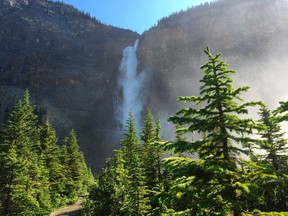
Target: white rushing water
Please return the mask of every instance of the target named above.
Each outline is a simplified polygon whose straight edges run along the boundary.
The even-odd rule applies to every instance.
[[[120,75],[118,81],[118,86],[116,95],[114,103],[115,115],[118,122],[118,128],[123,130],[126,124],[130,111],[132,111],[134,117],[137,130],[139,130],[141,125],[141,113],[143,108],[143,104],[142,104],[140,91],[143,86],[144,80],[144,75],[137,73],[137,55],[138,39],[134,42],[134,46],[130,46],[126,47],[123,51],[123,56],[119,67]]]

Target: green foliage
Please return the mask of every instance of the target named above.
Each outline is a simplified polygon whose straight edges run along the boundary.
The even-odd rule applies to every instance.
[[[145,173],[146,179],[145,185],[147,186],[149,190],[151,190],[159,183],[160,177],[161,168],[160,155],[160,150],[154,143],[160,139],[161,139],[161,127],[159,121],[156,126],[153,116],[150,110],[148,110],[147,114],[144,120],[144,125],[141,134],[141,139],[142,143],[141,148],[141,156],[143,167]]]
[[[262,216],[288,216],[288,212],[268,212],[255,211],[252,213],[244,213],[241,215],[246,216],[254,216],[256,213],[257,212],[257,215]]]
[[[141,163],[139,141],[137,137],[135,124],[133,116],[130,111],[129,118],[127,121],[126,129],[124,133],[124,139],[120,143],[122,148],[121,149],[123,157],[123,168],[127,170],[128,175],[127,184],[127,206],[125,207],[127,211],[127,215],[145,215],[145,212],[151,207],[147,204],[148,200],[144,198],[146,194],[146,187],[144,183],[145,177],[144,171]]]
[[[241,98],[241,94],[249,90],[248,86],[234,88],[231,76],[234,72],[220,58],[220,54],[213,56],[207,47],[205,51],[209,61],[201,67],[203,74],[201,81],[200,96],[193,96],[179,97],[179,102],[192,103],[191,107],[182,109],[169,119],[176,125],[176,138],[174,142],[161,142],[161,127],[159,119],[155,122],[152,113],[148,110],[140,136],[142,140],[138,140],[132,113],[130,113],[120,150],[116,152],[114,160],[109,161],[95,184],[85,205],[84,215],[194,215],[201,216],[232,215],[236,216],[247,215],[255,209],[253,215],[285,215],[285,212],[275,212],[287,209],[288,180],[287,153],[287,142],[279,124],[288,120],[288,102],[281,102],[279,107],[272,112],[261,102],[246,102]],[[250,108],[260,104],[260,121],[257,122],[249,118],[245,118]],[[166,159],[161,159],[162,150],[168,150]],[[266,154],[258,155],[255,150],[264,150]],[[276,211],[267,213],[261,211]]]
[[[88,200],[85,205],[84,209],[85,215],[148,215],[149,213],[156,212],[159,207],[157,203],[153,206],[153,211],[151,208],[152,203],[152,198],[154,194],[153,190],[157,188],[160,178],[161,166],[158,149],[152,144],[161,139],[161,127],[159,119],[156,124],[150,111],[149,110],[147,116],[145,119],[144,126],[141,135],[142,142],[141,145],[137,137],[135,125],[132,113],[130,113],[124,133],[124,138],[120,141],[121,148],[116,152],[114,160],[109,160],[97,180],[97,184],[93,187]]]
[[[185,211],[189,211],[196,215],[227,215],[231,211],[236,215],[240,215],[242,208],[241,202],[249,195],[251,186],[249,181],[243,178],[243,169],[237,168],[242,166],[238,156],[242,153],[247,155],[251,142],[255,141],[248,136],[259,126],[251,119],[241,117],[248,113],[248,107],[254,106],[261,103],[257,102],[243,102],[240,94],[247,91],[248,87],[240,87],[235,89],[232,84],[233,80],[229,75],[235,73],[235,71],[227,69],[227,65],[220,58],[220,53],[213,57],[208,48],[205,51],[209,61],[201,67],[204,75],[201,81],[200,96],[193,96],[179,97],[179,102],[192,103],[195,107],[185,108],[180,110],[169,120],[178,126],[177,133],[181,135],[189,133],[193,134],[197,133],[198,137],[189,142],[184,139],[179,139],[175,142],[165,143],[164,148],[168,150],[174,150],[175,153],[197,154],[200,159],[194,159],[183,156],[166,158],[165,164],[169,170],[173,173],[174,185],[171,189],[169,197],[173,200],[172,207],[180,212]]]
[[[47,176],[49,183],[49,191],[51,199],[52,205],[56,207],[62,206],[65,202],[61,197],[64,192],[65,188],[65,177],[64,172],[65,174],[65,168],[61,161],[61,150],[57,143],[57,139],[55,130],[51,124],[47,120],[46,123],[40,126],[39,130],[40,138],[40,144],[39,155],[41,159],[43,164],[48,170]]]
[[[52,209],[61,205],[66,204],[67,200],[65,195],[66,191],[65,184],[67,176],[63,175],[64,171],[68,167],[64,167],[60,159],[61,151],[57,144],[57,139],[54,128],[47,121],[44,125],[39,124],[37,115],[35,115],[35,110],[30,101],[29,91],[26,91],[23,98],[15,105],[7,119],[1,132],[0,153],[0,185],[1,189],[0,193],[1,203],[0,214],[3,215],[49,215]],[[81,159],[84,164],[83,156]],[[74,178],[72,182],[74,185]],[[85,172],[86,170],[80,172]]]
[[[260,121],[263,125],[259,131],[259,135],[261,136],[261,140],[254,146],[254,150],[255,154],[251,157],[261,168],[260,179],[259,177],[256,181],[261,189],[261,195],[263,199],[263,203],[255,207],[259,208],[265,211],[273,210],[277,211],[286,210],[288,207],[286,201],[288,197],[287,196],[288,191],[287,188],[288,177],[287,162],[288,157],[287,152],[288,147],[284,132],[282,131],[280,123],[285,119],[283,114],[287,109],[283,107],[283,103],[282,105],[273,111],[271,111],[264,105],[260,110]],[[261,150],[262,153],[256,154],[257,150]]]
[[[82,152],[80,152],[76,132],[72,129],[64,140],[64,145],[62,149],[62,164],[63,162],[65,172],[64,173],[66,181],[65,190],[65,194],[72,202],[76,200],[80,195],[86,194],[88,189],[90,185],[86,185],[91,177],[91,176],[85,162],[85,160]]]
[[[42,164],[38,156],[39,144],[37,122],[37,116],[33,114],[34,109],[30,102],[29,93],[30,92],[26,91],[23,99],[18,102],[13,109],[4,127],[1,138],[1,147],[0,151],[1,169],[0,173],[1,177],[1,186],[2,190],[1,197],[2,207],[1,211],[3,215],[22,215],[20,214],[29,215],[33,212],[41,215],[51,211],[51,205],[49,195],[44,196],[48,189],[47,175],[46,177],[47,169]]]
[[[160,120],[159,116],[155,123],[152,113],[148,108],[147,114],[144,120],[143,128],[141,132],[141,146],[140,150],[141,154],[140,153],[145,179],[145,184],[147,191],[146,197],[150,202],[151,209],[149,214],[158,214],[155,212],[159,212],[159,208],[162,208],[160,200],[154,198],[159,192],[162,188],[160,185],[163,184],[164,178],[163,172],[164,172],[163,168],[162,159],[163,152],[158,144],[159,141],[161,141],[161,127]]]
[[[119,212],[117,208],[113,207],[120,201],[115,199],[116,198],[115,193],[116,195],[115,186],[115,167],[111,164],[111,160],[108,159],[105,166],[102,171],[102,174],[97,178],[96,179],[96,184],[92,187],[90,192],[89,195],[89,199],[86,200],[85,203],[83,210],[83,215],[88,216],[93,215],[97,216],[104,215],[110,216],[108,215],[117,215],[113,213]]]
[[[263,158],[257,157],[262,161],[266,163],[270,164],[277,170],[282,170],[286,168],[282,166],[288,158],[284,156],[288,148],[287,141],[284,137],[285,133],[281,131],[280,123],[282,122],[283,117],[279,116],[278,109],[271,112],[265,105],[260,110],[260,117],[261,117],[260,121],[263,125],[259,133],[262,139],[258,144],[259,148],[266,151]]]

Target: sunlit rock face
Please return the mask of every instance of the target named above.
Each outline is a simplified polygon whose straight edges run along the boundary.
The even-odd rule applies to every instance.
[[[193,95],[199,93],[199,80],[202,76],[199,69],[207,60],[203,53],[206,46],[210,47],[212,53],[220,52],[224,61],[230,64],[230,68],[238,71],[235,80],[237,85],[251,85],[250,93],[243,96],[248,99],[261,100],[275,107],[279,100],[287,100],[288,60],[288,2],[284,0],[222,0],[190,9],[185,12],[177,13],[160,21],[158,25],[140,35],[134,32],[105,25],[69,6],[44,0],[5,0],[0,2],[0,96],[1,108],[0,117],[3,118],[7,107],[11,107],[15,101],[21,97],[24,90],[29,87],[33,101],[47,111],[44,117],[48,116],[62,138],[70,128],[74,128],[79,136],[79,141],[88,163],[95,170],[99,171],[107,157],[113,155],[113,149],[118,148],[120,133],[117,129],[117,120],[115,116],[115,92],[118,91],[121,72],[120,67],[124,49],[133,45],[138,37],[140,43],[134,53],[137,57],[135,78],[141,78],[140,74],[149,74],[142,82],[139,96],[144,112],[146,107],[150,108],[155,115],[160,114],[162,121],[165,138],[173,139],[173,128],[165,124],[168,116],[174,114],[179,107],[177,97],[181,95]],[[118,100],[123,100],[123,92],[119,92]]]

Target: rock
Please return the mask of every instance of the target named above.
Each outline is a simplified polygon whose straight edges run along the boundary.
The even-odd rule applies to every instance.
[[[102,166],[106,157],[111,156],[113,151],[117,144],[110,132],[116,128],[113,113],[113,100],[117,78],[118,69],[122,56],[122,50],[127,46],[133,44],[139,35],[134,32],[105,25],[72,7],[66,4],[37,0],[30,0],[28,5],[20,1],[9,4],[0,3],[0,15],[1,19],[0,28],[0,90],[15,92],[15,96],[5,104],[6,98],[1,98],[2,109],[11,105],[11,101],[15,101],[21,97],[23,90],[28,88],[36,104],[46,109],[49,119],[57,130],[62,139],[72,127],[77,131],[81,148],[85,153],[87,163],[97,171]]]
[[[113,150],[118,148],[120,135],[116,130],[113,102],[117,85],[118,71],[123,49],[128,45],[132,46],[139,37],[138,58],[138,73],[146,72],[151,75],[142,92],[147,97],[147,101],[143,101],[155,115],[160,114],[162,121],[165,138],[173,139],[174,129],[171,125],[166,124],[168,116],[173,115],[181,105],[176,102],[179,95],[199,95],[199,80],[202,76],[199,67],[207,61],[203,51],[208,44],[213,53],[220,52],[224,61],[230,64],[230,69],[237,69],[236,85],[247,85],[252,87],[250,93],[245,98],[255,100],[262,100],[273,107],[280,100],[285,100],[288,89],[287,81],[288,33],[288,2],[284,0],[221,0],[191,8],[184,12],[176,13],[159,21],[158,25],[146,31],[141,36],[134,32],[106,25],[69,5],[43,0],[5,0],[0,2],[0,93],[1,113],[0,118],[4,118],[5,110],[20,98],[27,87],[30,91],[34,102],[47,111],[47,115],[62,139],[70,128],[74,128],[78,133],[80,146],[89,165],[97,172],[103,165],[106,157],[113,155]]]

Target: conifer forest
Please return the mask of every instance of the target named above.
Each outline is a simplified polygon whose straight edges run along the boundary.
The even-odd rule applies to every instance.
[[[288,0],[191,0],[190,6],[179,10],[171,6],[172,14],[161,15],[169,1],[143,1],[135,6],[135,1],[113,1],[91,1],[53,0],[0,0],[0,216],[288,216],[288,39]],[[153,10],[145,10],[144,5],[150,8],[160,6],[154,13],[161,16],[143,32],[136,29],[153,16]],[[101,13],[126,20],[135,26],[130,28],[105,20]],[[139,21],[126,18],[126,15],[140,16]],[[172,0],[173,4],[180,6],[184,1]],[[87,13],[84,5],[90,5]]]
[[[115,157],[108,159],[102,173],[96,177],[83,211],[83,215],[195,215],[203,216],[218,215],[287,215],[288,187],[288,168],[287,139],[281,125],[288,120],[288,102],[280,101],[277,109],[271,110],[261,101],[245,101],[240,95],[250,90],[248,86],[234,87],[231,76],[237,71],[229,69],[228,65],[221,58],[220,54],[213,55],[207,47],[205,51],[208,61],[200,68],[203,74],[200,84],[200,96],[180,96],[178,102],[188,104],[168,119],[175,125],[175,140],[171,141],[163,140],[161,134],[161,126],[159,118],[155,119],[148,108],[144,121],[142,131],[137,135],[132,112],[127,121],[124,137],[120,142],[121,148],[115,152]],[[256,109],[258,113],[258,118],[253,119],[249,114],[250,109]]]
[[[148,109],[139,134],[136,129],[133,113],[129,114],[119,149],[115,151],[115,157],[108,158],[100,174],[93,174],[86,164],[83,154],[79,149],[76,131],[72,129],[62,142],[58,140],[55,129],[48,119],[42,123],[34,106],[30,101],[28,89],[5,119],[1,132],[0,159],[1,164],[0,171],[1,198],[0,215],[49,215],[53,210],[74,202],[81,196],[87,195],[82,211],[83,216],[128,215],[197,215],[202,216],[223,215],[287,215],[288,203],[288,169],[287,138],[282,127],[288,121],[288,101],[280,101],[278,107],[272,110],[260,101],[245,101],[241,95],[249,90],[249,86],[234,87],[232,77],[237,71],[229,69],[228,64],[223,61],[220,54],[213,55],[207,47],[204,51],[208,59],[200,68],[202,72],[200,83],[199,96],[180,96],[177,102],[187,104],[168,119],[175,125],[174,140],[163,140],[160,118],[156,116]],[[249,112],[254,109],[258,112],[257,118],[252,118]]]
[[[40,122],[39,115],[36,114],[35,106],[31,104],[28,89],[22,99],[17,102],[5,120],[4,125],[1,131],[0,156],[0,185],[1,189],[0,194],[1,199],[0,208],[0,215],[15,216],[49,215],[52,210],[76,201],[80,195],[84,195],[88,193],[88,189],[93,183],[93,177],[91,172],[86,165],[83,154],[79,149],[76,132],[72,129],[64,140],[62,146],[58,145],[58,141],[55,130],[48,120],[44,123]]]

